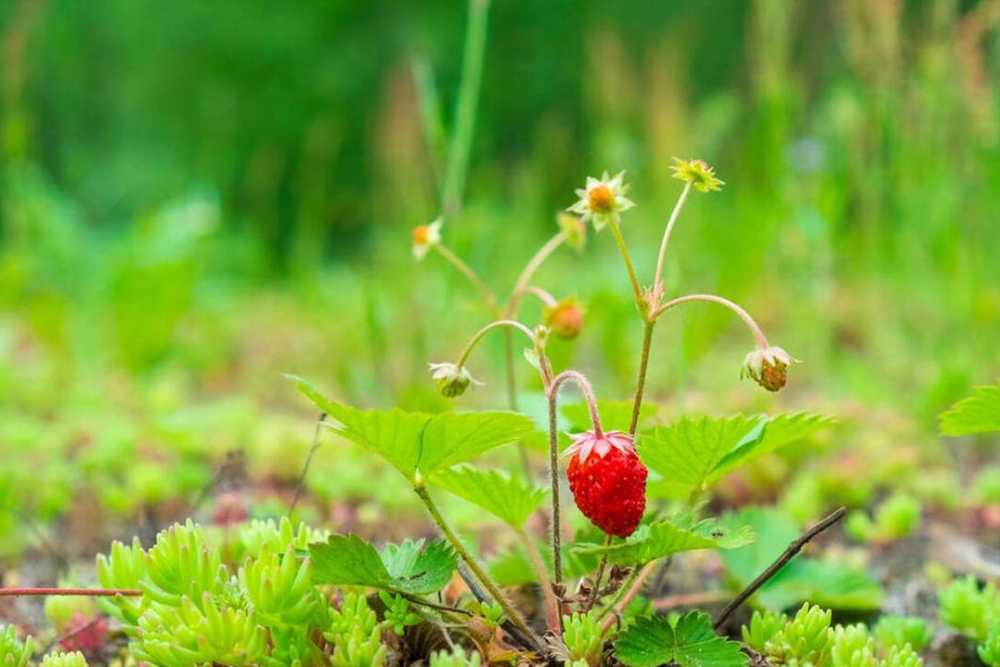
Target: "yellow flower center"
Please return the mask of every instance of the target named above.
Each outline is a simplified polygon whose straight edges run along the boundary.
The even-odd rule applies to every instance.
[[[413,240],[416,245],[424,245],[428,243],[430,236],[430,229],[429,225],[423,225],[413,228]]]
[[[592,212],[607,214],[612,212],[615,201],[615,196],[609,187],[603,184],[599,184],[591,188],[588,192],[588,204]]]

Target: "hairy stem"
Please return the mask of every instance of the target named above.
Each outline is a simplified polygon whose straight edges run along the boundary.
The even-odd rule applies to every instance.
[[[487,35],[489,0],[469,0],[461,78],[456,104],[455,125],[449,149],[443,192],[443,207],[447,215],[452,215],[460,211],[468,170],[469,158],[471,151]]]
[[[541,641],[522,616],[505,597],[499,587],[488,575],[485,570],[467,549],[447,522],[425,488],[421,485],[416,485],[414,489],[442,533],[472,573],[501,607],[507,617],[516,628],[541,646]]]
[[[764,349],[768,348],[768,342],[760,327],[747,311],[737,304],[725,298],[709,294],[693,294],[676,298],[663,304],[654,311],[651,317],[655,320],[664,313],[674,307],[682,304],[697,301],[716,303],[725,306],[734,312],[746,325],[752,333],[759,348]]]
[[[628,273],[637,303],[642,300],[642,291],[636,276],[626,244],[617,222],[612,219],[609,223],[615,240]]]
[[[556,403],[556,398],[561,385],[568,381],[572,381],[580,388],[589,411],[594,433],[596,438],[601,438],[604,434],[599,415],[596,399],[589,381],[579,372],[572,370],[562,372],[553,379],[548,389],[550,396],[550,414],[554,410]]]
[[[562,584],[561,547],[561,529],[560,506],[559,457],[557,423],[557,397],[556,392],[550,389],[548,393],[549,439],[549,471],[551,491],[551,546],[553,559],[554,579],[556,584]]]
[[[655,320],[645,322],[644,327],[642,348],[638,373],[632,413],[630,422],[629,433],[634,436],[637,430],[639,422],[642,403],[644,396],[645,386],[648,367],[651,350],[652,338],[655,326]]]
[[[791,560],[795,557],[808,542],[840,520],[846,514],[846,507],[841,507],[823,519],[790,544],[782,554],[722,610],[713,625],[714,629],[718,629],[732,613],[769,580],[773,577]]]
[[[464,276],[466,277],[480,295],[491,312],[495,314],[499,314],[499,310],[497,298],[489,288],[472,268],[451,251],[439,242],[431,247]]]
[[[693,184],[689,181],[685,185],[683,190],[674,207],[664,232],[659,251],[654,280],[653,287],[658,299],[662,291],[662,271],[669,240],[680,211],[684,204]]]
[[[559,601],[554,592],[551,581],[548,575],[547,569],[535,544],[529,535],[522,529],[518,529],[515,533],[522,544],[528,557],[537,573],[545,602],[547,618],[547,628],[561,637],[562,627],[561,611]]]

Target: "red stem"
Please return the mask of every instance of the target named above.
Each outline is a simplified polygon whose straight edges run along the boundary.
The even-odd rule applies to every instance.
[[[35,588],[21,587],[23,588],[0,588],[0,597],[22,597],[45,596],[76,596],[99,597],[130,596],[141,596],[143,591],[136,589],[98,589],[41,587]]]

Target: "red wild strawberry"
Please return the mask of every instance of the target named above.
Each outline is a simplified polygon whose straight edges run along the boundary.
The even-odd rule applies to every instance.
[[[607,534],[624,538],[632,534],[640,524],[645,508],[645,494],[648,471],[637,456],[632,436],[619,431],[612,431],[604,433],[588,431],[582,434],[572,435],[574,442],[565,454],[572,456],[567,471],[570,488],[577,506],[588,519]]]

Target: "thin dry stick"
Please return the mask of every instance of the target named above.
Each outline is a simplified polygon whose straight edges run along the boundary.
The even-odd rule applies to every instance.
[[[652,603],[654,608],[659,611],[672,609],[678,607],[683,607],[701,605],[714,602],[720,602],[729,596],[725,591],[702,591],[673,595],[655,599]]]
[[[760,575],[725,607],[713,624],[713,628],[717,630],[733,612],[738,608],[763,585],[780,571],[791,559],[795,557],[808,542],[840,520],[846,514],[846,507],[841,507],[819,522],[790,544],[782,554]]]
[[[314,456],[320,445],[319,439],[321,427],[328,415],[326,412],[321,412],[318,418],[315,429],[313,441],[299,478],[294,496],[290,504],[287,512],[289,516],[293,513],[300,498],[304,490],[306,477]]]
[[[132,597],[141,596],[143,592],[137,589],[95,589],[73,588],[41,587],[22,587],[20,588],[0,588],[0,597],[29,597],[52,596],[95,597],[110,597],[121,596]]]

